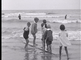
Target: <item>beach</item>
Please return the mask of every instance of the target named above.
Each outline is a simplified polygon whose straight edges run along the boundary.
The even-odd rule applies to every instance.
[[[28,48],[24,49],[25,43],[25,39],[23,37],[23,28],[26,27],[26,23],[29,22],[32,24],[35,16],[37,16],[35,13],[33,17],[32,15],[32,17],[27,15],[26,18],[24,17],[23,16],[21,20],[19,20],[17,16],[12,14],[13,15],[6,15],[2,17],[2,60],[59,60],[59,49],[60,43],[57,38],[58,38],[58,35],[60,31],[59,27],[62,23],[63,24],[66,26],[67,33],[68,31],[69,39],[72,44],[71,46],[68,46],[69,58],[69,60],[81,60],[81,36],[80,38],[81,34],[81,20],[76,18],[75,20],[73,16],[72,18],[67,17],[69,18],[65,20],[64,17],[65,14],[56,14],[52,16],[51,15],[47,16],[49,15],[40,15],[42,16],[41,18],[39,13],[38,31],[36,35],[37,36],[36,40],[36,44],[37,44],[35,48],[33,45],[33,38],[31,34],[31,33],[30,31],[29,38],[29,43]],[[46,19],[48,24],[52,25],[51,26],[51,28],[53,32],[53,36],[54,40],[53,38],[52,49],[52,54],[51,54],[47,52],[43,52],[41,46],[42,48],[41,34],[42,36],[41,31],[41,24],[43,19]],[[64,49],[63,47],[62,56],[62,60],[67,60],[67,57]]]
[[[8,21],[4,20],[2,21],[2,60],[14,60],[15,59],[15,60],[59,60],[59,41],[56,38],[58,36],[58,33],[60,30],[59,30],[59,27],[61,23],[52,23],[52,22],[48,22],[49,24],[51,24],[52,27],[52,30],[53,30],[54,34],[53,37],[54,37],[53,43],[52,43],[52,52],[53,54],[49,54],[50,53],[44,52],[38,48],[41,48],[42,47],[42,44],[41,44],[41,28],[40,28],[40,24],[42,23],[42,21],[38,22],[38,33],[37,34],[36,44],[38,45],[36,47],[33,47],[31,46],[32,45],[33,38],[31,34],[31,32],[29,36],[29,40],[30,42],[29,43],[30,45],[28,45],[28,49],[24,49],[25,41],[22,35],[23,35],[23,28],[26,26],[27,21],[29,21],[29,20],[26,21],[27,20],[23,21],[22,20],[20,21],[20,20],[8,20]],[[65,26],[66,26],[68,31],[69,31],[69,35],[73,37],[69,37],[72,44],[72,45],[68,47],[68,51],[69,51],[69,57],[71,58],[69,60],[80,60],[81,59],[80,53],[81,54],[80,50],[81,51],[81,46],[80,45],[81,45],[81,40],[80,40],[80,37],[81,35],[80,34],[77,34],[77,33],[81,33],[80,31],[81,31],[80,25],[81,25],[81,23],[68,23],[68,24],[65,24]],[[66,60],[66,54],[65,54],[64,48],[62,52],[62,60]],[[33,21],[30,21],[31,23],[33,23]],[[75,31],[78,32],[75,34]],[[78,37],[76,37],[76,34],[77,34]],[[73,36],[75,34],[75,36]],[[75,27],[75,26],[77,26]],[[72,32],[74,32],[72,33]],[[70,34],[71,34],[71,35]],[[80,36],[79,36],[80,35]],[[37,47],[37,48],[36,48]]]

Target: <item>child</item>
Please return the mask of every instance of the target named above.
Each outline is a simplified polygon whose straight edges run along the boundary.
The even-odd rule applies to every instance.
[[[62,24],[60,27],[61,32],[59,34],[59,40],[61,44],[60,48],[59,49],[59,60],[61,60],[61,53],[62,47],[64,47],[66,52],[67,58],[67,60],[69,60],[67,47],[69,45],[71,45],[70,41],[68,39],[68,35],[65,29],[65,26]]]
[[[31,34],[32,34],[34,38],[33,41],[33,45],[35,45],[36,36],[37,30],[37,24],[39,20],[38,18],[34,18],[34,22],[31,27]]]
[[[29,21],[27,24],[27,28],[26,26],[23,30],[24,30],[23,36],[26,41],[26,43],[25,48],[26,48],[29,42],[28,38],[29,32],[29,28],[31,24],[30,23]]]
[[[47,27],[46,20],[44,19],[42,24],[41,24],[42,36],[42,40],[41,38],[42,41],[43,49],[45,49],[45,40],[43,38],[45,32]]]
[[[53,37],[51,27],[50,25],[47,25],[47,29],[45,33],[44,34],[44,40],[46,40],[47,47],[47,51],[51,53],[52,51],[51,46],[53,39]]]

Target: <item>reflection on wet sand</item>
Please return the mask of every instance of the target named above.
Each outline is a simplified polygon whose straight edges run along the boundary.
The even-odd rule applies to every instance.
[[[37,56],[35,47],[34,45],[33,52],[33,59],[31,60],[37,60]]]
[[[37,53],[38,51],[37,51],[35,46],[33,47],[33,49],[31,49],[32,51],[29,52],[29,50],[28,50],[29,48],[27,48],[25,50],[26,51],[25,58],[24,60],[53,60],[51,59],[52,58],[52,54],[49,53],[47,53],[45,51],[41,51],[42,52],[42,54],[38,55],[38,53]],[[39,52],[39,53],[41,53]],[[33,55],[31,56],[31,55]],[[38,57],[40,57],[38,58]],[[31,53],[30,53],[31,52]],[[40,58],[40,59],[39,59]]]
[[[52,55],[48,53],[43,52],[43,55],[41,56],[42,60],[52,60],[51,57],[52,59]]]
[[[25,59],[23,60],[29,60],[29,54],[28,49],[25,49],[26,53],[25,55]]]
[[[33,50],[29,52],[29,49],[28,51],[29,48],[26,48],[25,51],[26,51],[25,58],[24,60],[28,60],[32,59],[33,60],[37,60],[37,56],[35,46],[30,50]],[[31,55],[32,53],[33,57],[28,55]],[[30,52],[31,52],[31,53],[30,54]]]

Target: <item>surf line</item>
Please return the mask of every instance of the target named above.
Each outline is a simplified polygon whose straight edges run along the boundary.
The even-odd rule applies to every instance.
[[[41,48],[39,48],[30,44],[28,44],[29,46],[34,47],[37,49],[38,49],[47,53],[49,53],[53,55],[57,55],[58,54],[51,53],[45,50],[45,51]],[[25,42],[21,41],[22,43],[27,44]]]

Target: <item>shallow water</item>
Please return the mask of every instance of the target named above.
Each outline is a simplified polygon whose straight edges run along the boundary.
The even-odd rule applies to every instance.
[[[40,26],[41,22],[38,23],[38,29],[39,33],[38,31],[37,36],[36,42],[37,46],[35,47],[33,47],[29,45],[28,44],[28,48],[24,49],[25,41],[22,35],[23,33],[23,29],[26,25],[26,21],[18,21],[14,20],[16,21],[2,21],[2,60],[52,60],[56,59],[54,60],[59,60],[59,43],[56,39],[58,36],[58,32],[60,31],[59,29],[60,23],[50,23],[52,27],[54,38],[52,45],[52,53],[54,54],[50,54],[46,52],[43,52],[40,48],[42,47],[41,40],[41,35]],[[80,47],[81,43],[80,38],[81,34],[79,33],[81,33],[81,29],[79,25],[80,24],[71,23],[73,24],[65,24],[68,30],[69,38],[72,44],[72,45],[68,47],[69,54],[70,60],[80,60],[80,49],[81,45]],[[63,47],[62,56],[62,60],[66,60],[66,55]],[[28,36],[30,37],[29,40],[30,42],[28,43],[32,45],[32,42],[33,38],[31,34]]]
[[[10,39],[5,39],[7,40],[3,39],[2,40],[2,60],[15,60],[13,59],[18,60],[55,60],[53,59],[58,60],[59,60],[59,42],[57,40],[53,41],[52,46],[52,53],[54,54],[50,54],[46,52],[44,52],[38,48],[41,48],[42,47],[41,42],[41,40],[38,41],[38,39],[36,40],[37,46],[35,47],[31,47],[33,46],[28,45],[28,48],[24,49],[24,47],[25,43],[24,45],[25,42],[23,38],[14,38],[16,39],[12,38]],[[69,54],[70,60],[80,60],[80,46],[81,48],[80,44],[81,45],[80,41],[71,41],[72,45],[68,47]],[[62,60],[66,60],[66,55],[64,50],[63,48],[62,55]],[[28,39],[30,40],[30,43],[28,43],[32,45],[32,39]]]

